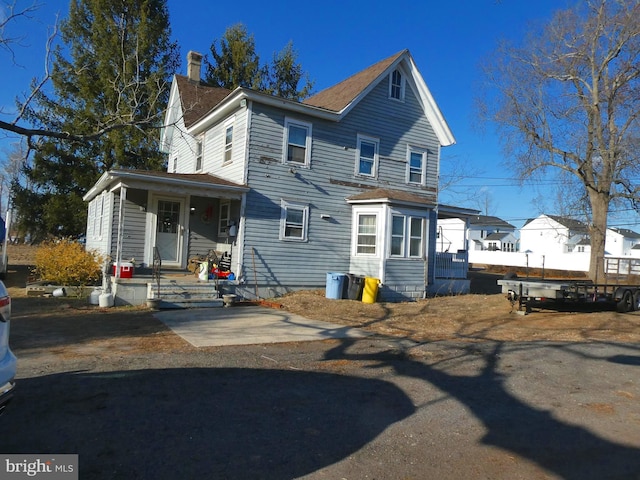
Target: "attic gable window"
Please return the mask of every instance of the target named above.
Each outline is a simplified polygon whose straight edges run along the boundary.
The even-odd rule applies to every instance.
[[[404,76],[400,71],[396,69],[390,74],[389,87],[389,98],[402,101],[404,98],[405,84],[405,80]]]
[[[285,119],[285,141],[284,150],[285,154],[284,163],[290,163],[302,166],[309,166],[310,162],[312,126],[310,123]]]

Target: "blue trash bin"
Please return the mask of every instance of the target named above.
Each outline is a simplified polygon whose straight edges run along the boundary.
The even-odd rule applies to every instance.
[[[341,299],[342,297],[346,275],[344,273],[328,272],[326,276],[326,298],[333,299]]]

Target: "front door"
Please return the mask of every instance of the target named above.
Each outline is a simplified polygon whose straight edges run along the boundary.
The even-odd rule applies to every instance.
[[[182,233],[183,229],[182,222],[182,202],[173,200],[162,199],[158,199],[157,206],[156,239],[156,243],[163,265],[179,266],[181,262]]]

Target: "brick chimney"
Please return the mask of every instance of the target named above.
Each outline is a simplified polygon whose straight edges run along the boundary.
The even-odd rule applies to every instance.
[[[189,51],[187,55],[187,75],[190,81],[194,82],[199,83],[201,79],[201,74],[202,54],[193,51]]]

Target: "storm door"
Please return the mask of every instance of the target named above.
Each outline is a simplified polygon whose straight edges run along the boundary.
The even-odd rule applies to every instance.
[[[163,200],[159,199],[157,205],[156,242],[163,264],[179,264],[181,259],[180,254],[181,249],[182,225],[181,219],[182,205],[181,201]]]

